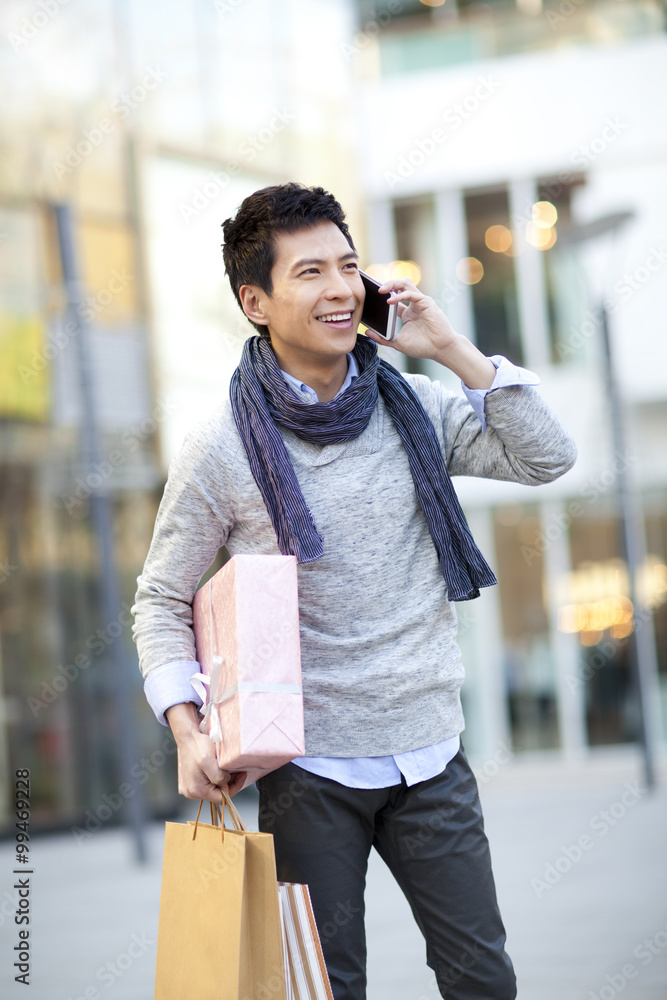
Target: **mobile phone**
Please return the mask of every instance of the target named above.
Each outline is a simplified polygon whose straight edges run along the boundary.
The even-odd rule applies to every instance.
[[[388,341],[392,340],[396,333],[397,303],[388,306],[387,299],[391,293],[379,293],[378,290],[382,283],[360,270],[359,272],[366,290],[366,297],[360,322]]]

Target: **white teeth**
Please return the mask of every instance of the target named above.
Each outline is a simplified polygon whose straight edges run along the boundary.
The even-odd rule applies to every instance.
[[[318,317],[319,321],[338,322],[343,321],[351,318],[351,311],[343,314],[331,314],[323,316]]]

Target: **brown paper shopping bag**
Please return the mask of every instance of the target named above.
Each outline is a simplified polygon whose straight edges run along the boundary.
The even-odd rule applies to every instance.
[[[158,937],[155,1000],[286,1000],[281,923],[273,842],[271,834],[247,831],[229,797],[225,796],[222,825],[217,826],[217,807],[212,807],[212,823],[190,822],[186,824],[166,823],[166,829]],[[224,827],[224,807],[228,808],[235,830]]]

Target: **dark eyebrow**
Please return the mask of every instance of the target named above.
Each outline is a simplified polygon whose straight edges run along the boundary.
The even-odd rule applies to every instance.
[[[326,264],[327,260],[316,258],[302,258],[295,263],[291,269],[291,271],[295,271],[307,265],[317,265],[322,266]],[[358,260],[358,253],[351,251],[338,258],[338,263],[349,260]]]

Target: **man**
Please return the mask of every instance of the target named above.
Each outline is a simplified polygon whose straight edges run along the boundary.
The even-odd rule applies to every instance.
[[[488,359],[452,328],[439,307],[405,278],[384,283],[404,323],[392,346],[409,356],[434,359],[460,376],[467,399],[422,376],[403,375],[377,358],[376,335],[356,336],[365,296],[355,249],[339,203],[322,189],[290,184],[258,190],[224,226],[226,270],[240,306],[260,334],[247,341],[227,401],[191,435],[173,463],[137,596],[135,633],[148,697],[159,719],[170,724],[178,745],[180,793],[220,802],[222,786],[237,791],[244,777],[219,770],[211,741],[198,730],[198,699],[189,681],[196,671],[191,604],[198,581],[223,544],[232,553],[291,553],[298,557],[306,755],[260,779],[260,828],[274,834],[279,879],[308,883],[336,1000],[365,998],[364,882],[369,851],[374,845],[399,881],[426,940],[428,964],[434,969],[442,996],[459,1000],[512,1000],[517,992],[498,907],[476,784],[459,741],[463,725],[459,694],[463,678],[452,600],[470,599],[496,580],[471,536],[448,475],[465,474],[537,484],[554,480],[574,464],[574,444],[533,388],[537,377],[499,357]]]

